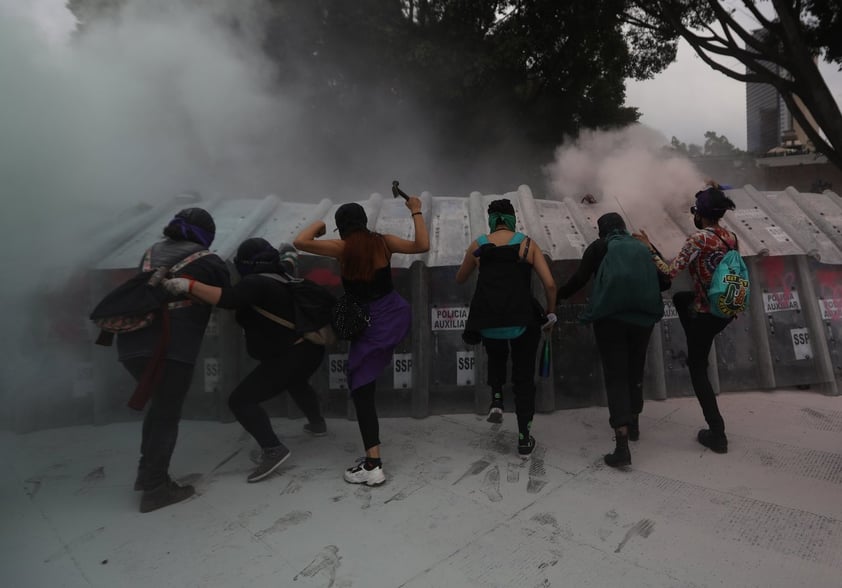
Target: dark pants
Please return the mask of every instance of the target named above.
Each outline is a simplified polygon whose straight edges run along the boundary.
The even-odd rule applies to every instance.
[[[594,332],[601,359],[608,403],[610,426],[615,429],[630,424],[633,418],[641,413],[643,406],[643,397],[642,386],[647,348],[653,327],[647,327],[612,319],[601,319],[593,323]]]
[[[717,435],[724,434],[724,421],[718,409],[717,400],[707,374],[709,353],[715,336],[729,324],[732,320],[717,317],[706,313],[696,313],[692,308],[694,297],[694,292],[678,292],[672,297],[675,307],[686,336],[687,344],[687,363],[690,373],[693,389],[702,409],[704,417],[712,433]]]
[[[536,389],[534,381],[536,359],[540,338],[540,328],[530,327],[519,337],[511,340],[483,338],[483,344],[486,350],[488,367],[488,383],[492,389],[501,389],[506,380],[507,370],[507,360],[511,355],[512,369],[512,382],[519,433],[528,438],[535,410],[535,397]]]
[[[233,414],[246,431],[251,434],[262,448],[276,447],[281,443],[273,430],[269,417],[259,404],[282,393],[286,390],[311,424],[322,421],[318,398],[308,380],[321,364],[325,352],[324,347],[305,341],[291,347],[287,354],[282,357],[264,360],[242,380],[230,395],[228,403]]]
[[[358,425],[363,441],[365,450],[380,445],[379,434],[379,424],[375,402],[375,397],[376,383],[373,381],[351,391],[351,395],[355,408]]]
[[[177,440],[179,423],[185,398],[191,383],[194,365],[170,360],[164,360],[160,382],[152,392],[142,428],[141,456],[138,467],[138,481],[143,490],[151,490],[167,481],[169,465]],[[134,358],[123,361],[123,365],[138,383],[142,377],[149,358]]]

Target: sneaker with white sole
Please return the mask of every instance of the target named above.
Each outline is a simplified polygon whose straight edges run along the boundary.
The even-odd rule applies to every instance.
[[[487,422],[497,424],[502,423],[503,417],[503,408],[496,406],[491,406],[489,413],[487,417]]]
[[[270,475],[285,461],[290,457],[291,453],[287,447],[282,444],[276,447],[263,449],[260,463],[256,469],[246,478],[249,483],[261,481]]]
[[[354,484],[364,484],[370,486],[377,486],[385,482],[386,478],[381,465],[372,467],[371,469],[366,469],[366,458],[360,458],[355,465],[345,470],[343,477],[346,482]]]

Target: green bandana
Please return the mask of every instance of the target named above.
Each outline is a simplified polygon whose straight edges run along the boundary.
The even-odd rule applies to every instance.
[[[516,229],[516,217],[512,214],[506,214],[497,212],[489,213],[488,222],[490,231],[494,231],[497,227],[497,226],[501,220],[508,229],[514,232]]]

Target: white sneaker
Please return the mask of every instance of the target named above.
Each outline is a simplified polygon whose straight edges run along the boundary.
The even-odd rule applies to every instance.
[[[377,486],[385,482],[386,478],[381,465],[368,470],[364,467],[365,463],[365,458],[360,458],[354,466],[345,470],[343,477],[346,482],[354,484],[365,484],[369,486]]]

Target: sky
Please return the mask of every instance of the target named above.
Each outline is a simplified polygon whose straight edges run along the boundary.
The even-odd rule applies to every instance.
[[[640,122],[660,132],[668,139],[675,136],[684,143],[704,144],[704,132],[711,130],[725,136],[738,148],[746,148],[745,85],[713,70],[700,59],[683,40],[679,46],[677,60],[664,71],[650,80],[641,81],[629,80],[627,84],[627,105],[637,107],[642,114]],[[74,25],[74,19],[65,6],[65,0],[0,0],[0,6],[31,16],[43,34],[45,41],[54,45],[61,45]],[[837,67],[822,63],[821,70],[838,102],[842,104],[842,74]]]

